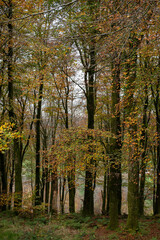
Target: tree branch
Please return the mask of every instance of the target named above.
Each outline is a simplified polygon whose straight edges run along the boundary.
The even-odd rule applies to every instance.
[[[58,8],[64,8],[69,6],[77,2],[79,0],[74,0],[74,1],[64,4],[63,4],[59,7],[55,7],[49,10],[44,11],[36,13],[30,14],[26,16],[18,18],[12,19],[11,19],[4,21],[0,22],[0,24],[11,22],[17,21],[25,19],[39,15],[40,15],[52,12],[52,11],[56,11],[57,10],[58,12]],[[59,9],[59,11],[61,10],[63,9]]]

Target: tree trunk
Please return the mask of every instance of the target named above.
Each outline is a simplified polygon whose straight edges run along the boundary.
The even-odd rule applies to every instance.
[[[87,99],[87,103],[88,123],[88,129],[94,129],[94,125],[95,105],[95,78],[94,80],[95,74],[95,44],[93,40],[91,47],[90,48],[91,66],[88,73],[89,77],[89,81],[88,86],[89,84],[87,91],[88,92]],[[90,163],[86,163],[85,180],[85,186],[84,199],[83,214],[86,215],[94,215],[94,195],[93,180],[94,176],[93,175],[93,171],[92,167],[94,163],[92,158],[89,162]],[[92,155],[93,148],[92,150],[91,148],[90,154]],[[91,138],[89,135],[88,138]]]
[[[128,211],[127,228],[129,229],[136,230],[139,228],[138,221],[138,197],[139,175],[139,165],[137,160],[137,156],[136,155],[134,160],[133,158],[133,154],[131,157],[132,159],[129,165],[128,179]],[[137,151],[135,148],[135,152]]]
[[[57,204],[58,198],[58,182],[57,171],[57,167],[55,164],[51,170],[51,185],[50,202],[50,210],[51,214],[57,214],[58,212],[58,208]],[[56,130],[57,130],[59,114],[59,110],[58,110],[57,115],[55,120],[54,127],[52,131],[52,145],[56,144],[55,143]],[[59,109],[59,102],[60,102],[58,99],[58,109]],[[53,122],[53,117],[52,120]],[[53,170],[54,168],[54,172]]]
[[[40,130],[41,114],[42,101],[43,87],[43,78],[42,76],[41,81],[39,88],[38,103],[37,111],[36,122],[36,168],[35,185],[35,205],[39,205],[41,204],[40,191]]]
[[[57,214],[58,212],[57,200],[58,198],[58,184],[57,171],[55,170],[53,174],[51,176],[51,191],[50,206],[50,210],[51,214]]]
[[[64,205],[65,201],[64,203],[65,199],[65,190],[66,182],[66,178],[64,177],[62,178],[61,176],[60,181],[60,191],[59,189],[60,197],[60,210],[61,214],[64,214]],[[63,182],[62,180],[63,178]]]
[[[16,130],[17,126],[16,126],[13,102],[14,99],[13,98],[14,93],[13,88],[13,27],[11,22],[9,22],[8,25],[8,32],[9,36],[8,45],[8,88],[9,108],[9,116],[10,122],[15,124],[14,126],[14,130]],[[15,161],[14,159],[15,167],[15,206],[18,207],[22,205],[22,174],[21,176],[22,170],[22,164],[20,150],[19,140],[15,138],[14,143],[14,155]],[[9,0],[8,3],[8,10],[9,10],[8,14],[8,18],[11,20],[13,16],[12,4],[12,0]]]
[[[104,175],[103,187],[102,202],[102,215],[105,215],[106,213],[106,204],[107,190],[107,170],[105,170]]]
[[[143,108],[143,121],[142,126],[141,145],[143,150],[141,162],[141,166],[140,170],[141,174],[140,182],[139,199],[139,214],[140,216],[144,215],[144,197],[145,179],[146,161],[145,162],[146,157],[147,143],[148,138],[147,133],[148,121],[147,117],[148,99],[148,92],[147,85],[145,85],[145,102]]]
[[[107,202],[106,213],[107,217],[109,215],[109,211],[110,199],[110,193],[109,180],[110,176],[109,178],[110,174],[110,168],[108,168],[107,179]]]
[[[94,123],[95,107],[96,87],[95,85],[96,81],[95,77],[96,61],[96,37],[95,39],[96,31],[96,27],[95,22],[96,20],[97,6],[99,6],[98,2],[94,0],[87,0],[86,4],[87,6],[86,10],[92,24],[87,32],[88,37],[84,40],[80,40],[82,39],[75,40],[75,44],[79,52],[81,60],[81,62],[84,68],[85,73],[84,74],[84,82],[86,90],[85,93],[87,104],[88,125],[88,129],[94,129]],[[94,215],[94,176],[96,176],[96,172],[93,172],[93,166],[95,169],[95,163],[92,158],[86,163],[85,172],[85,187],[84,194],[83,211],[83,215]],[[90,146],[90,155],[93,155],[93,148],[92,150]],[[82,48],[78,45],[78,41],[82,44]],[[87,137],[91,140],[91,135]]]
[[[154,96],[154,102],[156,113],[156,123],[157,139],[157,178],[156,195],[156,199],[155,210],[155,214],[160,214],[160,77],[158,74],[158,77],[156,87],[156,94]],[[160,57],[159,55],[159,61],[158,66],[160,69]]]
[[[74,168],[70,171],[68,171],[68,180],[69,196],[69,211],[70,213],[74,213],[75,211],[75,165]]]
[[[135,107],[134,98],[134,90],[136,78],[137,60],[137,51],[139,43],[139,40],[137,39],[135,34],[133,33],[129,40],[128,61],[126,65],[127,75],[126,74],[127,80],[126,99],[126,103],[127,105],[125,109],[126,111],[126,121],[128,121],[129,127],[128,125],[129,143],[129,152],[128,173],[128,212],[127,227],[128,229],[137,230],[139,226],[138,219],[138,213],[139,181],[139,170],[138,149],[138,144],[136,135],[137,129],[136,117],[134,111],[134,105]]]
[[[155,214],[160,214],[160,118],[155,119],[157,120],[157,179],[156,194],[156,201],[155,210]]]
[[[0,196],[0,208],[3,212],[4,211],[6,210],[7,202],[7,173],[5,168],[6,162],[5,156],[4,154],[0,152],[0,171],[1,177],[0,175],[1,179],[1,187],[0,191],[1,189]]]
[[[75,160],[73,159],[72,152],[71,154],[67,164],[72,165],[71,167],[72,169],[67,171],[68,184],[69,196],[69,211],[70,213],[74,213],[75,211],[75,191],[76,193],[75,184]],[[65,104],[65,128],[68,129],[69,129],[69,123],[68,108],[68,104],[69,90],[69,86],[68,77],[66,77],[66,87],[65,91],[66,95]]]
[[[153,184],[153,213],[155,216],[156,212],[156,168],[157,170],[156,165],[156,149],[155,148],[157,147],[153,146],[152,157],[153,164],[154,168],[153,171],[154,169]]]
[[[15,139],[14,142],[14,148],[15,152],[14,150],[15,172],[15,193],[14,202],[14,206],[16,209],[21,207],[22,205],[22,161],[21,157],[20,144],[18,139]]]
[[[47,186],[48,181],[49,183],[48,173],[49,175],[48,168],[48,164],[46,152],[47,150],[47,132],[46,128],[43,128],[43,134],[42,132],[43,140],[43,147],[42,162],[42,181],[41,196],[41,202],[43,202],[47,203],[48,201],[48,194],[46,194]],[[46,198],[47,196],[47,200]]]
[[[121,206],[121,137],[120,116],[120,109],[119,111],[120,103],[120,64],[119,59],[115,59],[112,65],[113,82],[112,83],[112,112],[111,127],[111,131],[114,136],[111,140],[111,153],[110,168],[109,189],[110,196],[109,209],[110,222],[109,225],[110,229],[116,229],[118,226],[118,213],[120,212]]]

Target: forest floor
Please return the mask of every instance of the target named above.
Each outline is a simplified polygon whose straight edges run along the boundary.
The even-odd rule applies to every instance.
[[[128,232],[125,228],[126,223],[126,219],[124,218],[119,221],[120,222],[119,227],[116,231],[112,231],[108,229],[109,218],[104,217],[100,216],[90,217],[83,217],[79,214],[75,214],[71,215],[67,214],[63,215],[59,215],[55,217],[50,217],[44,214],[39,214],[35,216],[29,213],[24,211],[17,216],[12,212],[4,212],[0,213],[0,240],[31,240],[35,239],[42,240],[82,240],[112,240],[116,239],[129,240],[156,240],[160,239],[160,218],[148,217],[144,218],[140,220],[140,230],[137,232]]]

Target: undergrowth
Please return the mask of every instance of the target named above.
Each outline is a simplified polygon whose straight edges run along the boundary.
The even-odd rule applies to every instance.
[[[106,239],[110,240],[115,239],[128,239],[124,237],[131,236],[132,239],[143,239],[143,236],[148,236],[150,229],[150,224],[160,224],[159,218],[158,220],[151,219],[146,222],[144,218],[140,223],[140,229],[137,233],[127,232],[125,228],[126,223],[124,219],[121,220],[120,225],[117,231],[111,232],[108,228],[109,218],[102,216],[88,217],[84,217],[80,214],[69,214],[59,215],[52,217],[40,211],[34,215],[28,214],[26,210],[24,214],[20,212],[18,216],[15,212],[10,211],[0,213],[0,240],[35,240],[33,239],[42,240],[79,240],[86,240]],[[156,240],[156,235],[152,235],[149,239]],[[104,235],[100,239],[99,233],[105,231]]]

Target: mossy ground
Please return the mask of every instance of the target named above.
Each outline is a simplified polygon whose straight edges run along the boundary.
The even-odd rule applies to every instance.
[[[126,219],[120,219],[120,223],[119,228],[115,231],[108,230],[109,218],[100,216],[92,217],[83,217],[79,214],[69,214],[54,216],[51,217],[47,215],[43,214],[32,216],[25,214],[16,215],[12,212],[4,212],[0,214],[0,240],[31,240],[35,239],[40,240],[82,240],[100,240],[123,239],[134,240],[138,239],[149,240],[156,240],[160,239],[160,222],[159,218],[145,218],[140,221],[140,230],[137,232],[130,232],[126,230]]]

